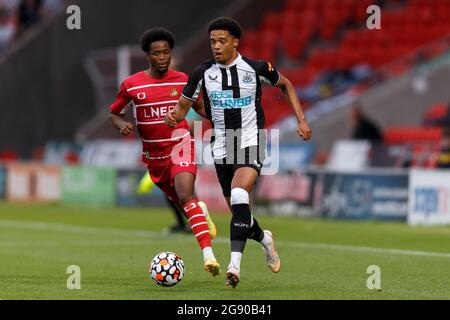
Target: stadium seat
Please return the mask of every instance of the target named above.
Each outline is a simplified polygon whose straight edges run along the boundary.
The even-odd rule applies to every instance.
[[[314,79],[314,77],[317,73],[316,69],[304,67],[305,68],[300,68],[292,70],[281,70],[282,75],[283,74],[290,79],[293,84],[298,87],[304,87],[311,83]]]
[[[14,161],[19,159],[18,153],[12,150],[2,150],[4,151],[0,151],[0,162],[3,161]]]
[[[446,46],[437,46],[424,50],[427,44],[450,34],[450,6],[448,0],[391,0],[382,2],[383,9],[382,18],[382,30],[368,30],[364,28],[367,17],[367,7],[376,2],[372,0],[285,0],[282,10],[266,12],[259,28],[247,33],[242,42],[242,52],[247,55],[272,61],[276,64],[291,67],[288,71],[283,70],[297,87],[307,87],[318,74],[331,70],[346,70],[361,64],[368,64],[374,69],[388,70],[390,74],[402,74],[416,62],[412,59],[406,59],[408,54],[421,48],[425,58],[438,56],[446,50]],[[336,41],[320,42],[320,39]],[[281,57],[287,60],[275,61]],[[393,64],[386,66],[395,60],[399,60]],[[399,61],[402,56],[406,58]],[[356,28],[355,23],[361,28]]]
[[[270,30],[273,31],[280,30],[282,22],[282,17],[279,13],[271,11],[269,11],[264,17],[262,22],[261,29],[264,31]]]
[[[402,144],[425,143],[439,143],[442,135],[442,129],[438,127],[429,127],[431,128],[423,127],[393,127],[385,130],[383,139],[386,144]]]
[[[425,113],[423,117],[423,120],[425,124],[429,123],[433,123],[433,122],[446,116],[449,111],[449,107],[447,103],[443,102],[439,102],[429,107],[427,111]]]
[[[353,9],[353,20],[356,22],[361,22],[365,21],[367,17],[367,13],[366,11],[369,6],[375,3],[374,2],[373,0],[356,0]]]
[[[310,39],[312,32],[311,28],[306,27],[299,30],[292,30],[291,32],[287,33],[281,35],[281,46],[286,56],[292,59],[299,59],[302,52],[305,47]]]

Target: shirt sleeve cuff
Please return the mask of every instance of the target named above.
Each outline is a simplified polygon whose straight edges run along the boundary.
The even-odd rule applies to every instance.
[[[181,96],[188,100],[193,101],[191,102],[195,102],[198,100],[191,98],[190,98],[186,96],[183,94],[181,94]]]

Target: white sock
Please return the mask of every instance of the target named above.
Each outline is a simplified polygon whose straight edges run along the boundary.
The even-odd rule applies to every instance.
[[[261,242],[260,242],[266,249],[272,242],[272,237],[271,237],[265,232],[264,231],[264,236]]]
[[[242,253],[240,252],[231,252],[231,261],[229,265],[229,267],[233,267],[239,271],[240,271],[240,266],[242,255]]]
[[[215,256],[214,255],[211,247],[206,247],[201,251],[203,251],[204,261],[209,260],[215,260]]]

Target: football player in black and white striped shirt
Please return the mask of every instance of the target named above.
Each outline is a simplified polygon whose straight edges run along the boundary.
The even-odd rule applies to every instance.
[[[213,155],[217,174],[225,197],[233,215],[230,227],[231,251],[231,261],[228,267],[226,284],[234,288],[240,280],[240,263],[247,239],[254,239],[262,244],[267,264],[273,272],[279,272],[281,264],[280,259],[275,249],[273,235],[269,230],[262,230],[257,221],[251,214],[250,196],[259,175],[265,157],[266,139],[264,128],[265,117],[261,103],[261,83],[267,82],[281,89],[292,108],[298,121],[298,133],[305,140],[311,139],[311,133],[292,83],[275,69],[269,62],[249,59],[240,55],[237,48],[241,37],[241,28],[238,22],[231,18],[217,18],[211,22],[208,28],[211,47],[214,58],[197,66],[191,74],[181,97],[174,110],[166,115],[165,121],[170,126],[175,126],[184,119],[186,114],[202,92],[207,116],[213,124],[214,134]]]

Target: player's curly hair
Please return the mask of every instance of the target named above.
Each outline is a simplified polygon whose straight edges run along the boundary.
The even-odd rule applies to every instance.
[[[229,32],[230,34],[239,39],[241,38],[242,33],[242,29],[240,25],[235,19],[228,17],[220,17],[213,20],[209,23],[208,30],[208,34],[209,34],[214,30],[225,30]]]
[[[168,30],[162,27],[153,27],[153,28],[146,30],[140,39],[141,48],[144,52],[148,53],[150,48],[151,43],[155,42],[156,41],[166,41],[168,42],[171,49],[173,49],[173,48],[175,44],[175,39],[172,33]]]

